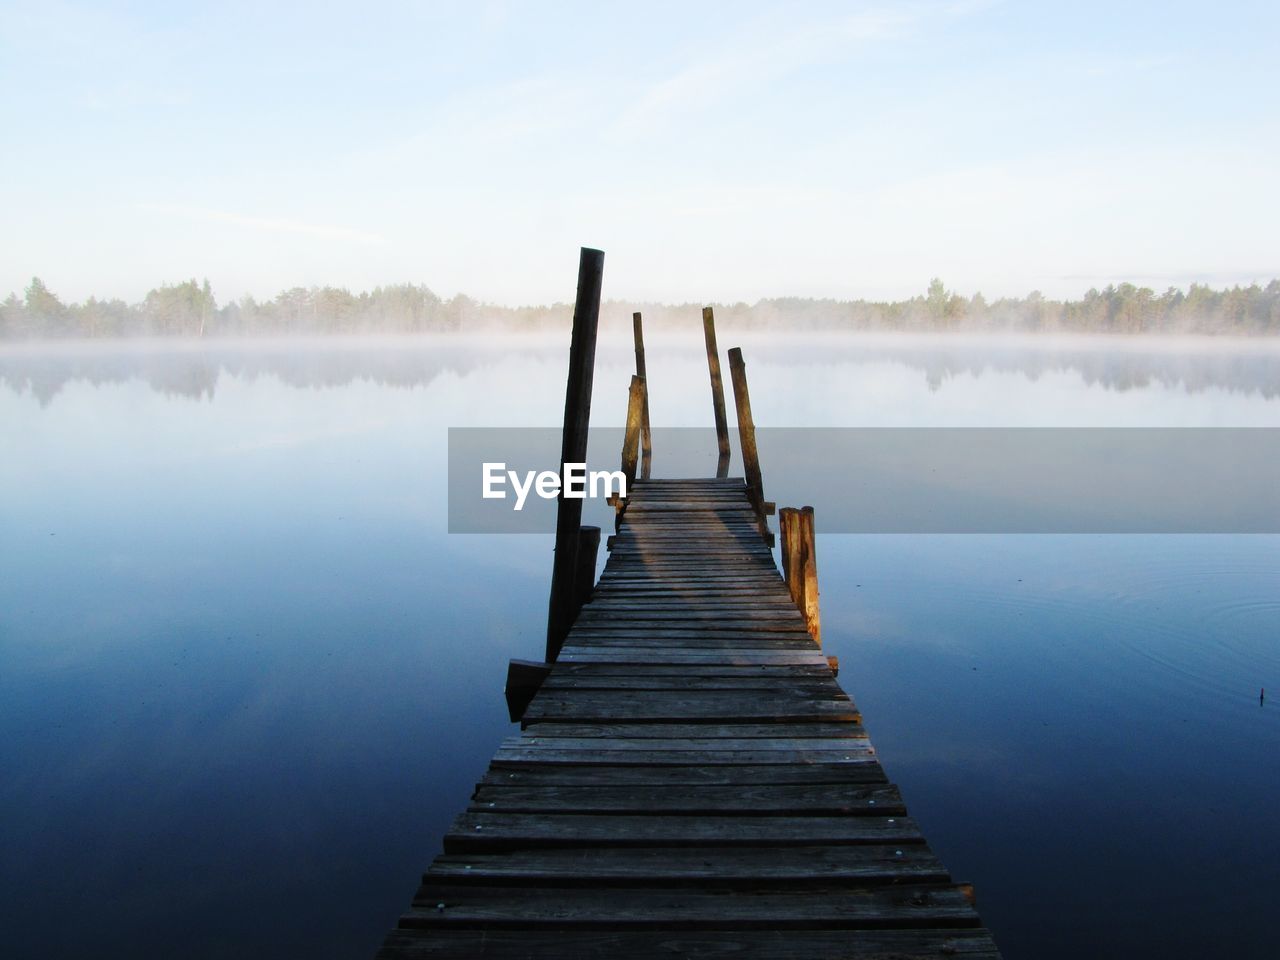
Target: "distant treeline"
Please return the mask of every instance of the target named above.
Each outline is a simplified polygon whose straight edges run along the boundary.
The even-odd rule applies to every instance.
[[[0,305],[0,339],[277,336],[327,334],[382,334],[498,330],[531,332],[566,328],[573,308],[565,303],[515,308],[482,303],[460,294],[445,300],[423,285],[392,285],[357,294],[334,287],[293,288],[261,303],[249,296],[219,306],[206,279],[152,289],[141,302],[130,304],[118,299],[65,303],[36,277],[21,296],[12,293]],[[1280,335],[1280,280],[1219,290],[1195,283],[1186,291],[1172,287],[1161,293],[1127,283],[1089,290],[1080,300],[1053,300],[1034,292],[1022,298],[985,299],[979,292],[968,298],[948,289],[935,278],[923,295],[895,302],[777,297],[756,302],[716,305],[717,322],[726,329],[844,331],[998,331],[1157,334]],[[702,304],[675,305],[610,301],[602,306],[602,321],[608,324],[629,322],[632,310],[643,310],[647,325],[659,328],[697,328]]]

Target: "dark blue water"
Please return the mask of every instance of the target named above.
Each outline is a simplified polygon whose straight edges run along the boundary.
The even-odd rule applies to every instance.
[[[541,655],[551,539],[446,535],[445,432],[449,425],[554,425],[563,399],[564,346],[554,341],[424,343],[273,345],[156,351],[8,348],[0,352],[0,913],[6,956],[369,956],[404,904],[508,725],[501,691],[507,658]],[[889,771],[952,873],[977,884],[981,912],[1009,957],[1275,955],[1270,914],[1280,889],[1280,551],[1276,536],[826,536],[818,545],[824,632]],[[867,341],[815,350],[751,340],[746,345],[757,421],[763,425],[1280,425],[1275,351],[1257,347],[956,341]],[[699,425],[710,419],[697,341],[673,341],[650,348],[654,423]],[[625,342],[600,356],[595,423],[620,422],[629,363]]]

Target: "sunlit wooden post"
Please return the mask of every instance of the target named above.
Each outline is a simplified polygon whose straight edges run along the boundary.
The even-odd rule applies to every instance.
[[[621,468],[626,479],[628,496],[635,480],[639,455],[640,439],[646,390],[644,377],[632,376],[630,385],[627,417],[622,454]]]
[[[586,459],[593,377],[602,280],[604,252],[583,247],[581,251],[571,339],[561,450],[561,476],[566,463],[585,463]],[[558,502],[555,550],[548,616],[546,661],[555,662],[576,614],[575,589],[578,579],[578,551],[583,499],[566,497],[562,489]]]
[[[799,513],[800,539],[802,555],[802,566],[800,576],[803,586],[802,594],[803,600],[802,612],[804,613],[809,631],[815,642],[820,645],[821,639],[818,586],[816,564],[816,537],[814,517],[814,509],[810,506],[804,506]]]
[[[783,577],[791,597],[805,618],[807,629],[817,644],[821,644],[821,635],[816,564],[816,540],[813,507],[807,506],[800,509],[784,507],[778,511],[779,519]]]
[[[715,330],[713,308],[703,307],[703,324],[711,383],[713,404],[719,454],[717,472],[717,478],[727,477],[730,455],[730,449],[722,379]]]
[[[633,331],[636,367],[636,375],[644,379],[646,383],[644,397],[641,430],[641,478],[650,479],[652,447],[646,367],[642,325],[642,316],[640,312],[633,312]]]

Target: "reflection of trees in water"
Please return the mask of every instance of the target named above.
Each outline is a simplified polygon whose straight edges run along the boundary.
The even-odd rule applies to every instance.
[[[508,341],[494,346],[443,342],[426,345],[409,340],[351,348],[333,344],[213,346],[201,349],[70,347],[0,352],[0,383],[17,393],[29,393],[46,406],[67,383],[113,384],[139,380],[160,394],[197,399],[212,398],[222,374],[246,381],[269,377],[296,388],[340,387],[359,381],[400,388],[426,386],[444,373],[467,374],[501,356],[564,361],[565,345],[557,341]],[[767,341],[767,362],[783,366],[888,363],[921,370],[931,389],[938,390],[948,379],[992,373],[1018,374],[1034,381],[1049,374],[1078,374],[1085,383],[1119,391],[1162,385],[1196,392],[1211,389],[1257,394],[1269,399],[1280,394],[1280,352],[1243,344],[1239,350],[1223,349],[1219,343],[1202,352],[1126,347],[1012,344],[965,338],[954,342],[902,343],[821,340],[821,359],[815,361],[814,345],[801,336]]]
[[[1154,386],[1181,388],[1191,393],[1212,389],[1259,395],[1269,399],[1280,395],[1280,351],[1243,343],[1237,352],[1212,343],[1206,351],[1153,348],[1147,351],[1129,343],[1120,349],[1109,349],[1106,344],[1075,348],[1060,342],[1042,347],[1026,343],[1010,344],[962,337],[950,344],[934,339],[925,344],[889,344],[882,341],[836,345],[824,338],[821,365],[845,362],[901,364],[922,371],[931,389],[936,391],[951,378],[995,373],[1020,375],[1032,381],[1054,374],[1078,375],[1086,384],[1120,392]],[[813,347],[793,338],[789,343],[769,350],[769,362],[785,365],[793,363],[815,364]]]
[[[213,398],[221,375],[249,381],[270,377],[292,387],[314,389],[341,387],[359,381],[400,388],[425,387],[446,371],[462,375],[491,362],[496,354],[550,358],[567,356],[563,345],[480,348],[464,344],[438,344],[428,348],[411,341],[348,350],[336,345],[266,348],[261,346],[164,349],[57,348],[41,351],[0,352],[0,383],[13,391],[32,395],[45,406],[69,383],[82,382],[96,386],[141,381],[160,394],[196,399]]]

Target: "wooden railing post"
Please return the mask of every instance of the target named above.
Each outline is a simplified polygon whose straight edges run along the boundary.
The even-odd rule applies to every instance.
[[[628,496],[635,481],[639,456],[640,439],[646,391],[646,382],[642,376],[632,376],[630,385],[627,417],[622,454],[621,465],[626,481]]]
[[[561,474],[565,463],[585,463],[601,290],[604,252],[583,247],[581,251],[570,348],[561,455]],[[576,613],[575,588],[578,581],[578,551],[583,499],[566,497],[562,490],[558,503],[555,549],[548,616],[546,662],[555,662]]]
[[[651,465],[652,447],[646,367],[642,325],[642,313],[633,312],[633,332],[637,375],[646,381],[643,408],[641,440],[642,451],[641,460],[641,475],[643,479],[649,479],[651,474]]]
[[[764,499],[762,475],[759,462],[755,431],[745,370],[745,364],[740,347],[728,350],[731,378],[734,394],[742,457],[748,496],[756,513],[762,537],[772,546],[773,540],[766,517],[774,511],[774,505]]]
[[[783,577],[792,599],[805,618],[808,631],[816,643],[821,644],[821,634],[816,563],[816,539],[813,507],[807,506],[800,509],[784,508],[778,511],[779,518]]]
[[[713,405],[719,453],[717,472],[717,478],[727,477],[730,455],[730,449],[722,379],[715,331],[713,309],[709,307],[703,307],[703,325],[711,382]]]

